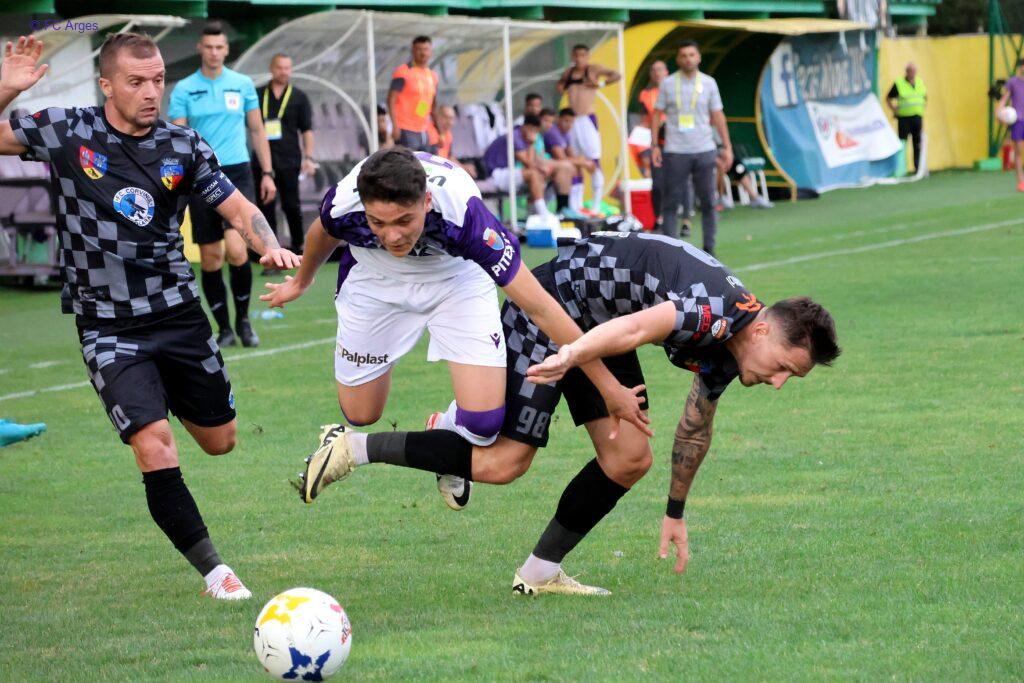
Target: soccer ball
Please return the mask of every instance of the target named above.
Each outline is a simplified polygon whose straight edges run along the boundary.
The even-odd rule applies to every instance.
[[[1009,126],[1014,124],[1018,118],[1015,107],[1007,106],[997,110],[997,118],[1005,125]]]
[[[337,672],[347,659],[351,646],[352,633],[349,619],[340,604],[330,595],[314,589],[301,587],[288,590],[272,598],[262,609],[256,621],[253,640],[255,652],[261,664],[270,675],[280,680],[321,681]]]

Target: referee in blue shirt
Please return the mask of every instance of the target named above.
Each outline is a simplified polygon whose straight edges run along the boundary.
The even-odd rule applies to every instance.
[[[168,115],[176,125],[187,125],[199,132],[214,150],[221,163],[221,169],[250,202],[255,200],[255,190],[246,142],[247,127],[263,173],[260,185],[260,201],[271,202],[276,194],[270,151],[261,116],[254,83],[249,77],[225,67],[224,63],[229,51],[228,41],[221,24],[214,22],[204,27],[198,46],[202,64],[200,70],[178,82],[171,95]],[[193,241],[200,247],[203,291],[219,330],[217,341],[221,347],[234,345],[237,335],[245,347],[258,346],[259,340],[249,321],[248,312],[252,286],[252,272],[246,247],[240,235],[198,197],[193,197],[189,203]],[[231,288],[235,306],[235,328],[232,332],[227,305],[227,294],[222,275],[225,248],[222,241],[226,248]]]

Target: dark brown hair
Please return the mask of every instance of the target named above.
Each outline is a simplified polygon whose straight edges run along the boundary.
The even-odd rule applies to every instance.
[[[768,308],[771,319],[779,323],[782,331],[789,344],[807,349],[813,363],[828,366],[840,355],[841,350],[837,343],[835,323],[831,315],[824,307],[807,297],[795,297],[778,301]]]
[[[140,58],[151,57],[159,53],[159,49],[151,37],[145,34],[127,32],[121,33],[109,34],[100,49],[99,57],[101,77],[109,79],[116,70],[117,55],[123,50],[128,50],[133,57]]]
[[[363,204],[378,201],[410,206],[423,198],[426,190],[426,175],[423,166],[410,150],[404,147],[393,147],[377,151],[364,162],[357,178],[357,190]]]

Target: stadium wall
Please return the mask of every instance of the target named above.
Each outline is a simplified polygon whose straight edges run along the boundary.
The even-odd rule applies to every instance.
[[[975,161],[988,156],[987,126],[992,106],[988,96],[988,35],[968,35],[945,37],[903,37],[882,40],[879,46],[878,63],[878,79],[879,97],[884,98],[895,79],[902,75],[908,62],[914,62],[927,87],[928,95],[924,127],[927,138],[927,161],[929,170],[971,167]],[[1004,66],[996,65],[995,78],[1008,77]]]

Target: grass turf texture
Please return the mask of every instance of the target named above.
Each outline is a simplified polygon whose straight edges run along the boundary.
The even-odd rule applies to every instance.
[[[590,443],[561,407],[548,447],[525,477],[508,487],[479,486],[470,508],[458,515],[445,509],[429,474],[380,466],[365,468],[306,508],[287,484],[314,445],[319,424],[339,419],[332,379],[333,267],[279,321],[257,322],[265,350],[316,340],[309,348],[258,357],[240,348],[226,351],[239,412],[239,446],[228,457],[208,458],[176,424],[185,475],[220,551],[256,595],[248,604],[214,603],[200,597],[201,581],[152,523],[130,451],[118,441],[89,386],[0,401],[0,415],[50,426],[45,436],[0,451],[0,634],[2,679],[261,678],[251,649],[251,627],[262,603],[285,588],[306,585],[330,592],[345,605],[354,626],[354,648],[342,674],[362,679],[437,678],[461,679],[778,678],[1020,678],[1024,636],[1021,519],[1024,354],[1019,299],[1024,287],[1024,197],[1012,193],[1007,177],[947,172],[915,185],[842,192],[764,213],[738,209],[720,221],[720,255],[762,300],[809,293],[827,305],[836,317],[844,353],[834,369],[821,368],[777,391],[735,385],[721,398],[714,441],[687,504],[692,560],[682,579],[656,558],[672,436],[692,376],[669,365],[657,347],[641,351],[653,401],[656,465],[567,561],[567,570],[615,592],[609,599],[519,598],[509,592],[513,570],[532,548],[566,483],[592,455]],[[0,292],[0,395],[86,380],[70,316],[59,316],[56,293]],[[418,429],[429,412],[447,405],[451,390],[444,365],[426,363],[423,345],[399,364],[386,417],[375,429]],[[744,266],[988,224],[999,228],[746,271]],[[550,257],[548,251],[526,250],[532,266]]]

